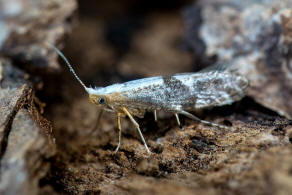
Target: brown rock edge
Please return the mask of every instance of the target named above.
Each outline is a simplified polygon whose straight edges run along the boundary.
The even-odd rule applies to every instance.
[[[45,160],[54,154],[55,149],[51,138],[49,135],[51,128],[51,124],[40,115],[34,103],[34,96],[31,88],[28,82],[23,79],[24,75],[23,73],[10,65],[9,62],[2,60],[3,68],[0,92],[0,171],[1,176],[0,185],[0,194],[38,194],[39,179],[45,175],[49,169],[49,163]]]

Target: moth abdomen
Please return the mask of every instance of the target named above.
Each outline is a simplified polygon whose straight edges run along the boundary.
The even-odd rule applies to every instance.
[[[120,84],[115,84],[105,87],[92,88],[86,86],[77,75],[69,62],[59,49],[49,43],[48,45],[52,48],[62,57],[78,82],[82,85],[89,96],[89,101],[107,111],[116,112],[119,132],[119,141],[115,151],[118,152],[121,141],[121,131],[122,131],[120,118],[127,115],[131,121],[135,126],[148,153],[150,152],[140,129],[139,125],[132,116],[143,117],[146,111],[154,111],[154,118],[157,119],[156,110],[162,110],[174,113],[178,124],[181,127],[179,116],[181,114],[207,125],[225,128],[224,126],[206,121],[201,119],[186,111],[230,104],[241,99],[245,94],[245,90],[248,86],[248,82],[245,78],[228,71],[224,65],[224,69],[210,69],[195,73],[183,73],[165,77],[159,76],[135,80]]]

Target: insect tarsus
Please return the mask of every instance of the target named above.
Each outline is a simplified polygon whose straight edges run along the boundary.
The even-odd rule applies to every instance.
[[[84,88],[89,95],[89,101],[98,106],[100,106],[105,110],[117,113],[117,119],[119,134],[119,141],[115,152],[119,150],[121,143],[121,117],[128,116],[136,128],[145,147],[147,152],[150,153],[150,151],[143,136],[138,123],[135,120],[133,116],[142,117],[146,111],[153,111],[155,120],[157,120],[157,110],[162,110],[171,112],[175,115],[178,125],[182,128],[179,116],[180,114],[206,125],[222,128],[228,128],[228,127],[200,119],[187,111],[193,111],[205,108],[230,104],[241,99],[245,94],[245,90],[248,86],[248,82],[244,77],[227,71],[213,70],[204,71],[196,73],[191,73],[177,74],[170,77],[164,77],[160,76],[141,79],[119,84],[96,88],[86,87],[85,85],[77,75],[69,62],[59,49],[49,43],[47,44],[58,53],[66,63],[73,75]]]

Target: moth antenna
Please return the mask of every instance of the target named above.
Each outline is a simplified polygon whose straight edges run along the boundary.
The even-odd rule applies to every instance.
[[[84,88],[87,92],[88,90],[88,89],[85,85],[77,75],[74,70],[72,66],[69,62],[68,60],[60,50],[53,45],[47,42],[48,45],[56,51],[59,56],[63,59],[69,68],[71,72],[72,72],[74,76]]]

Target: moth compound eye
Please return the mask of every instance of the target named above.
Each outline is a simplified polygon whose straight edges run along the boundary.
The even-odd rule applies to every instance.
[[[98,103],[102,105],[106,103],[106,102],[105,98],[99,98],[98,101]]]

